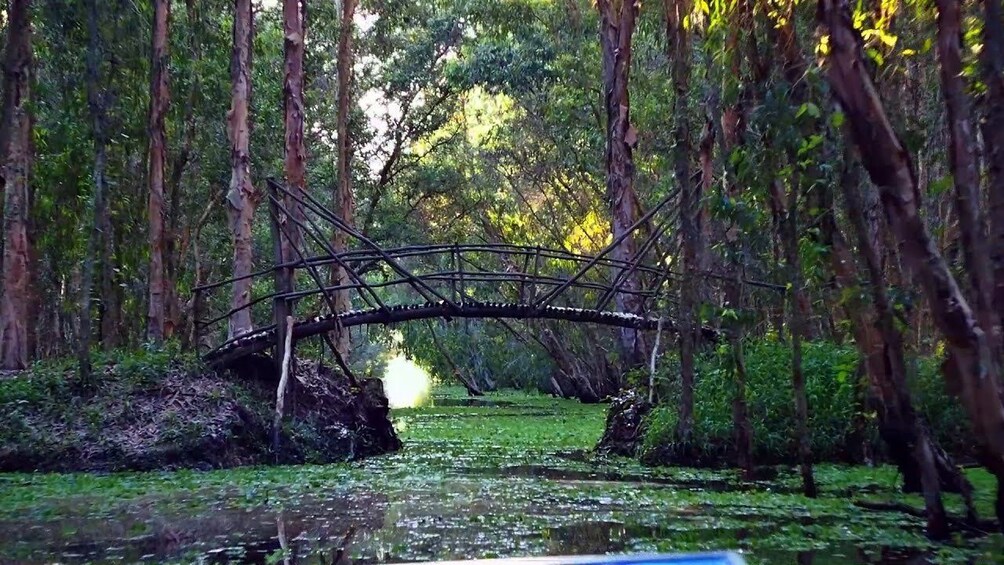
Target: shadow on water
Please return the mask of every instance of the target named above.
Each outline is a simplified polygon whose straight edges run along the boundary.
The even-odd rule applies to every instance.
[[[63,520],[33,527],[15,534],[16,524],[0,523],[0,540],[4,540],[2,563],[52,563],[54,558],[63,563],[207,562],[212,563],[266,563],[269,558],[287,549],[290,555],[301,557],[335,551],[342,546],[347,532],[353,532],[352,539],[362,539],[383,527],[387,501],[385,496],[362,491],[353,491],[329,497],[302,497],[282,511],[265,506],[242,508],[221,506],[206,512],[194,512],[192,516],[145,513],[141,504],[116,518],[95,516]],[[138,535],[128,535],[143,525],[153,531]],[[11,539],[17,539],[16,547],[10,544]]]
[[[618,522],[598,521],[587,521],[574,524],[552,528],[548,529],[547,536],[549,540],[548,549],[551,554],[560,555],[564,554],[573,555],[600,554],[619,552],[624,552],[626,545],[627,533],[624,524]]]
[[[767,488],[778,494],[790,494],[799,492],[798,488],[763,482],[744,482],[710,478],[695,479],[627,473],[606,469],[571,469],[547,465],[526,464],[505,466],[498,468],[487,468],[471,467],[460,469],[466,474],[474,476],[481,475],[497,477],[541,479],[568,482],[597,482],[634,483],[650,485],[670,486],[680,490],[699,492],[737,493],[761,491]]]

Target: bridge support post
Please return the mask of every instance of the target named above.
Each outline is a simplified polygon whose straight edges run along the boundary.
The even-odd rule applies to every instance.
[[[451,262],[454,273],[459,273],[460,268],[459,261],[459,246],[455,242],[451,250]],[[451,286],[454,302],[458,305],[462,303],[462,298],[459,290],[458,289],[456,277],[451,277]]]
[[[459,288],[460,296],[458,297],[457,304],[462,307],[464,302],[466,302],[466,292],[464,276],[464,271],[465,273],[463,258],[458,246],[455,243],[455,251],[457,260],[459,279]],[[466,319],[465,321],[465,328],[466,326]]]
[[[540,245],[536,246],[533,261],[533,277],[534,282],[530,284],[530,296],[529,303],[536,304],[537,302],[537,288],[536,281],[539,277],[540,263],[540,256],[541,250]]]

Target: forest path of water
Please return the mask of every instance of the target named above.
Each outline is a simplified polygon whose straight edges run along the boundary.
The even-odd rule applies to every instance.
[[[919,500],[897,494],[895,473],[890,469],[822,467],[817,472],[824,496],[812,501],[797,495],[797,477],[785,471],[772,482],[740,483],[732,472],[643,468],[633,461],[597,459],[587,453],[602,431],[605,407],[513,393],[493,395],[486,400],[464,400],[456,390],[440,390],[429,407],[394,411],[395,424],[406,445],[401,453],[347,465],[236,469],[225,471],[105,475],[0,475],[0,563],[155,562],[212,562],[283,563],[331,563],[348,537],[347,556],[356,562],[410,561],[534,555],[738,549],[753,563],[856,563],[992,562],[1004,555],[1001,535],[958,540],[952,546],[933,546],[922,536],[923,522],[901,514],[863,511],[852,504],[854,500],[905,500],[919,506]],[[977,483],[986,483],[983,474],[973,473]],[[986,487],[979,489],[985,499],[992,491]]]

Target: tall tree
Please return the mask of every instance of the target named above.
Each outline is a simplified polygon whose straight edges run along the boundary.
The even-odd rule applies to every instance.
[[[200,64],[203,58],[202,44],[204,37],[203,19],[198,10],[199,5],[196,0],[185,0],[188,37],[187,47],[193,71],[189,75],[189,85],[184,107],[181,144],[173,160],[168,187],[167,199],[169,203],[164,251],[166,260],[164,283],[166,307],[165,336],[170,337],[181,330],[186,340],[189,332],[182,330],[184,313],[179,294],[178,282],[183,270],[183,255],[191,241],[189,236],[191,225],[190,219],[183,212],[186,194],[183,194],[183,179],[193,160],[197,130],[197,117],[196,113],[201,96],[201,81]]]
[[[995,355],[986,331],[974,313],[944,258],[934,243],[920,214],[922,199],[910,156],[891,125],[865,64],[860,35],[853,25],[848,0],[819,0],[821,22],[829,33],[827,64],[828,81],[846,116],[852,138],[861,150],[862,162],[879,191],[889,225],[900,241],[903,260],[913,270],[930,304],[933,321],[946,339],[949,357],[943,366],[944,377],[950,388],[958,394],[969,415],[975,437],[981,448],[983,464],[999,479],[996,509],[999,518],[1004,518],[1004,407],[1000,379],[1000,361]]]
[[[611,211],[613,240],[619,240],[636,221],[639,204],[634,185],[635,170],[633,151],[637,144],[638,134],[630,120],[629,80],[632,54],[632,40],[640,8],[640,0],[597,0],[596,4],[601,20],[600,39],[602,55],[602,82],[606,120],[606,181],[607,197]],[[645,348],[641,332],[631,329],[621,329],[620,342],[623,361],[627,367],[641,366],[645,360]],[[630,263],[636,254],[637,246],[633,233],[625,237],[612,253],[613,258]],[[641,302],[634,294],[618,293],[616,299],[618,309],[624,312],[641,313]],[[636,276],[628,275],[622,284],[625,291],[639,291],[639,282]]]
[[[252,183],[250,163],[250,136],[251,56],[253,33],[252,0],[234,0],[233,51],[231,66],[231,106],[227,116],[227,123],[231,155],[231,179],[227,195],[228,211],[233,244],[232,272],[235,279],[232,288],[231,306],[235,311],[231,314],[229,322],[229,336],[234,337],[251,330],[253,326],[249,307],[243,307],[250,301],[251,281],[248,277],[252,270],[253,253],[252,242],[252,221],[259,197]]]
[[[747,85],[743,87],[742,61],[743,47],[740,43],[741,32],[752,24],[749,1],[741,0],[731,5],[728,35],[726,39],[726,48],[729,53],[729,72],[724,90],[728,90],[730,83],[735,85],[736,100],[723,109],[721,120],[722,130],[722,148],[727,156],[725,192],[728,202],[727,224],[722,231],[728,245],[723,246],[726,277],[723,294],[725,304],[731,312],[723,324],[729,342],[733,377],[733,437],[737,455],[737,462],[748,478],[752,475],[754,464],[752,456],[753,444],[753,431],[746,398],[747,378],[744,343],[745,325],[744,317],[745,301],[743,278],[747,260],[747,243],[739,236],[746,227],[741,213],[742,185],[733,156],[744,150],[750,101],[748,99],[754,91]]]
[[[354,225],[354,204],[351,162],[353,148],[350,129],[350,119],[353,83],[353,50],[354,18],[358,0],[341,0],[341,12],[337,59],[337,184],[335,195],[336,209],[342,221],[349,225]],[[334,337],[337,353],[344,358],[349,354],[349,332],[339,329]],[[349,290],[340,290],[335,293],[335,306],[338,312],[343,312],[351,309]],[[343,251],[347,249],[348,235],[344,231],[336,228],[332,238],[335,251]],[[336,265],[332,269],[332,281],[335,286],[342,286],[350,283],[347,273],[341,266]]]
[[[886,443],[889,455],[903,475],[905,490],[912,492],[923,491],[928,521],[928,536],[942,539],[949,533],[947,519],[941,496],[941,482],[956,482],[957,490],[968,491],[969,486],[952,463],[934,443],[915,409],[907,387],[906,359],[902,333],[897,326],[881,262],[883,254],[883,239],[880,227],[880,204],[873,190],[861,186],[856,163],[846,163],[840,183],[859,252],[865,266],[871,303],[860,300],[851,300],[847,307],[855,338],[876,402],[879,434]],[[849,250],[831,214],[826,214],[823,222],[832,222],[833,246],[832,261],[838,285],[849,290],[848,296],[857,296],[857,272]]]
[[[298,195],[306,190],[306,150],[304,140],[304,63],[305,37],[304,14],[300,0],[283,0],[284,54],[284,170],[287,188]],[[290,236],[283,238],[283,255],[285,262],[296,259],[291,246],[299,245],[297,234],[299,229],[292,222],[286,222],[284,232]],[[302,217],[302,206],[293,198],[287,197],[285,201],[285,209],[299,218]]]
[[[106,194],[107,137],[105,97],[101,81],[101,66],[104,59],[97,0],[86,0],[87,16],[88,43],[85,78],[88,107],[90,116],[94,147],[93,190],[91,201],[92,213],[92,224],[88,236],[87,250],[84,259],[81,286],[80,313],[80,333],[78,345],[78,357],[81,380],[86,383],[90,377],[90,350],[92,343],[91,318],[91,304],[95,267],[95,263],[103,241],[103,223],[107,213]]]
[[[801,166],[797,148],[791,146],[788,151],[791,174],[788,180],[789,187],[786,196],[781,178],[773,178],[770,188],[774,211],[778,215],[781,240],[790,287],[788,311],[792,353],[791,371],[796,415],[796,440],[804,493],[810,497],[815,497],[817,493],[812,467],[812,456],[810,432],[808,422],[809,410],[802,359],[802,344],[808,337],[807,325],[811,312],[805,286],[799,246],[799,195],[806,176],[810,182],[819,175],[813,166]],[[795,106],[799,107],[807,102],[808,98],[805,76],[807,67],[797,42],[794,20],[794,2],[788,2],[787,12],[775,28],[775,44],[781,54],[783,74],[790,86],[790,96]],[[818,124],[810,124],[814,131],[805,131],[805,135],[810,135],[818,128]]]
[[[987,85],[986,102],[986,117],[983,123],[983,135],[988,170],[990,199],[988,205],[990,237],[990,255],[994,272],[994,310],[1004,318],[1004,18],[1000,0],[984,0],[985,10],[984,29],[984,44],[982,52],[984,76]],[[1003,319],[997,322],[1004,323]]]
[[[975,151],[975,132],[973,128],[969,98],[963,76],[961,6],[959,0],[937,0],[937,49],[940,65],[941,84],[948,121],[949,142],[948,147],[949,163],[955,190],[955,204],[965,267],[967,272],[973,305],[977,319],[989,338],[988,344],[999,356],[1000,348],[1000,315],[994,308],[994,284],[986,231],[986,219],[982,212],[979,173]]]
[[[169,108],[170,96],[168,85],[168,44],[170,9],[170,0],[154,0],[151,59],[150,106],[148,127],[149,143],[149,187],[148,210],[150,251],[149,274],[148,320],[147,330],[149,340],[160,343],[165,338],[166,306],[164,249],[165,245],[164,215],[166,147],[165,119]]]
[[[0,302],[0,367],[7,369],[24,369],[29,361],[30,261],[30,243],[28,235],[32,121],[28,109],[31,94],[30,81],[32,58],[31,0],[11,0],[7,13],[9,18],[4,60],[4,93],[2,122],[0,122],[0,158],[4,195],[3,226],[3,253],[2,298]]]
[[[688,18],[692,10],[690,0],[664,0],[668,55],[671,62],[671,71],[675,94],[673,112],[675,119],[674,177],[681,194],[680,228],[683,252],[683,274],[681,294],[679,333],[681,393],[677,437],[680,444],[686,449],[692,442],[694,401],[695,355],[699,337],[698,322],[701,292],[699,285],[703,263],[704,247],[702,219],[702,182],[695,182],[691,173],[691,154],[693,149],[689,97],[691,70],[691,43]]]

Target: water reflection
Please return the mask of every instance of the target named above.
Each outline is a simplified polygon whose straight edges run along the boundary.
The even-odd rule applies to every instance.
[[[622,523],[601,521],[589,521],[548,529],[548,535],[549,540],[548,549],[550,554],[557,555],[579,555],[615,553],[624,552],[626,543],[626,529]]]

